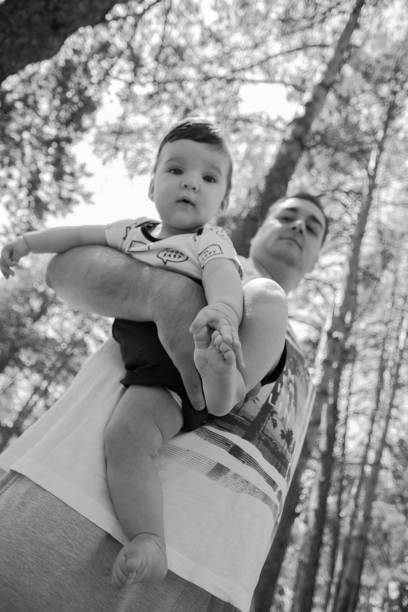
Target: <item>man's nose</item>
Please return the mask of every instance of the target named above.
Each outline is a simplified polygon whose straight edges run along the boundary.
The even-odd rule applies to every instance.
[[[305,224],[303,219],[296,219],[292,221],[291,227],[294,231],[295,230],[300,233],[303,234],[305,233]]]

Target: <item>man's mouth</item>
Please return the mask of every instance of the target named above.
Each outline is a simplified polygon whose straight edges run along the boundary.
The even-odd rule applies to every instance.
[[[303,245],[293,236],[283,236],[282,238],[286,240],[288,240],[296,244],[299,249],[301,250],[303,249]]]

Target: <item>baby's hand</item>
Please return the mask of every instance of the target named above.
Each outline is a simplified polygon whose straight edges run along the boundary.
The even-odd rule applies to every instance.
[[[23,238],[19,238],[6,244],[3,248],[1,252],[0,263],[0,269],[4,277],[7,279],[10,277],[14,276],[14,269],[13,269],[21,258],[29,253],[29,249],[24,239]]]
[[[217,330],[221,334],[222,340],[232,348],[236,356],[238,369],[243,370],[245,367],[241,346],[238,333],[238,320],[236,315],[232,308],[224,304],[218,303],[217,304],[209,305],[201,309],[190,326],[190,330],[193,335],[206,334],[211,337],[213,330]]]

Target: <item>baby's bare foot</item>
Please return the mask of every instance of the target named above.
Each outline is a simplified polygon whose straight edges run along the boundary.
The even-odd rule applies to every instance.
[[[206,405],[210,414],[221,416],[229,413],[233,407],[243,399],[246,391],[244,382],[241,374],[237,368],[235,354],[231,347],[225,342],[218,331],[214,331],[209,342],[207,337],[203,334],[193,335],[195,344],[194,359],[196,367],[201,377]]]
[[[136,582],[153,582],[163,580],[168,570],[165,544],[162,538],[154,534],[143,533],[136,536],[122,548],[115,560],[112,573],[112,581],[115,587],[119,587]]]

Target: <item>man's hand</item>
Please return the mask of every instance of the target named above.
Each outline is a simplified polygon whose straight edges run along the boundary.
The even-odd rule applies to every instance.
[[[21,237],[6,244],[1,251],[0,264],[0,269],[4,277],[7,279],[15,275],[14,268],[18,263],[20,259],[29,253],[29,249],[24,239]]]
[[[193,339],[188,329],[197,312],[205,305],[204,293],[201,286],[185,276],[146,265],[108,247],[89,246],[76,248],[55,257],[50,262],[47,273],[47,281],[57,294],[75,308],[84,311],[91,311],[102,315],[141,321],[152,321],[156,323],[160,340],[180,373],[191,402],[196,409],[202,409],[205,405],[200,378],[193,362]]]
[[[151,302],[152,320],[156,323],[160,340],[182,377],[185,388],[193,407],[198,410],[204,409],[205,403],[201,380],[193,361],[194,346],[193,337],[189,330],[191,324],[196,315],[205,305],[205,298],[202,286],[185,276],[155,268],[150,268],[155,284],[155,288],[151,293]]]

